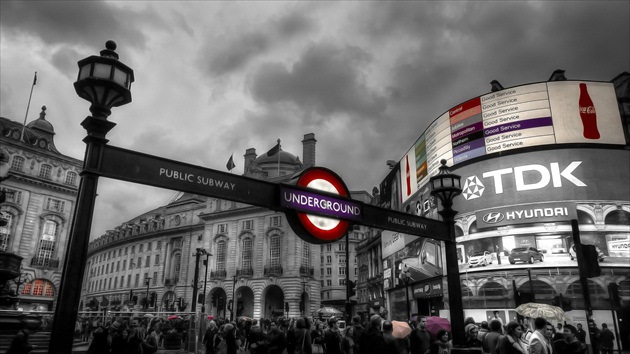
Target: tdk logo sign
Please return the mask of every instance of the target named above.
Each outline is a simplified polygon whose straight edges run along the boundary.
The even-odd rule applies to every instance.
[[[483,216],[483,220],[485,223],[492,224],[498,223],[504,220],[505,217],[503,213],[499,212],[491,212],[489,213],[488,213]]]
[[[504,190],[503,182],[508,178],[512,178],[515,185],[516,191],[525,191],[536,190],[544,188],[551,184],[553,188],[560,188],[565,184],[570,183],[578,187],[587,187],[585,183],[573,175],[574,171],[581,165],[582,161],[574,161],[562,170],[558,162],[549,163],[549,167],[544,165],[534,164],[496,170],[483,173],[482,179],[492,179],[494,186],[495,194],[502,194]],[[470,200],[478,198],[482,196],[485,188],[484,184],[475,176],[470,176],[465,181],[462,194],[466,200]],[[526,174],[530,179],[526,179]]]

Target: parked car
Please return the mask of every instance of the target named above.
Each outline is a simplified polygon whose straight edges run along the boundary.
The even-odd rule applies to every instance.
[[[485,266],[492,263],[493,262],[491,253],[487,251],[480,251],[478,252],[474,252],[469,258],[469,259],[468,263],[470,268],[477,266]]]
[[[513,264],[518,261],[523,262],[527,262],[531,264],[536,260],[543,262],[544,261],[544,257],[543,253],[534,247],[521,247],[512,249],[508,258],[510,263]]]
[[[573,260],[574,260],[578,257],[576,257],[575,245],[572,245],[569,250],[570,259]],[[605,255],[604,254],[598,247],[595,247],[598,255],[598,261],[603,263]]]
[[[565,247],[561,244],[554,244],[552,247],[551,253],[554,254],[563,254],[567,253],[567,251]]]

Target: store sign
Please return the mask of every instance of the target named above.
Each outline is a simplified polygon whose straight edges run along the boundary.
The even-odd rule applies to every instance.
[[[418,284],[413,287],[413,298],[423,298],[436,297],[443,296],[443,289],[442,278],[440,278]]]
[[[573,219],[577,219],[577,211],[574,203],[558,202],[553,203],[531,204],[505,207],[486,210],[476,212],[477,227],[480,229],[487,228],[494,228],[502,226],[529,223],[565,222]]]

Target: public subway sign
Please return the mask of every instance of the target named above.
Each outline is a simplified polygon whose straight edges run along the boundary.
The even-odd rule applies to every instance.
[[[322,167],[313,167],[305,170],[294,180],[294,184],[280,184],[232,174],[111,146],[105,145],[102,149],[102,158],[99,166],[85,166],[85,171],[98,174],[104,177],[239,202],[285,213],[290,226],[299,237],[311,243],[323,243],[334,242],[345,235],[352,223],[418,236],[448,241],[447,228],[442,222],[371,205],[350,198],[350,192],[340,177],[332,171]]]

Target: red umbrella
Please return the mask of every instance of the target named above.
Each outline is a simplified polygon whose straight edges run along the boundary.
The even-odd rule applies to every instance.
[[[208,314],[207,319],[211,321],[212,320],[214,320],[214,316],[210,315],[209,316]]]
[[[425,318],[427,323],[426,330],[434,337],[436,337],[438,332],[442,329],[447,330],[445,331],[451,332],[451,325],[448,319],[434,316]]]
[[[176,315],[171,315],[173,316],[169,316],[167,319],[167,320],[171,321],[169,320],[179,319],[180,317]]]

